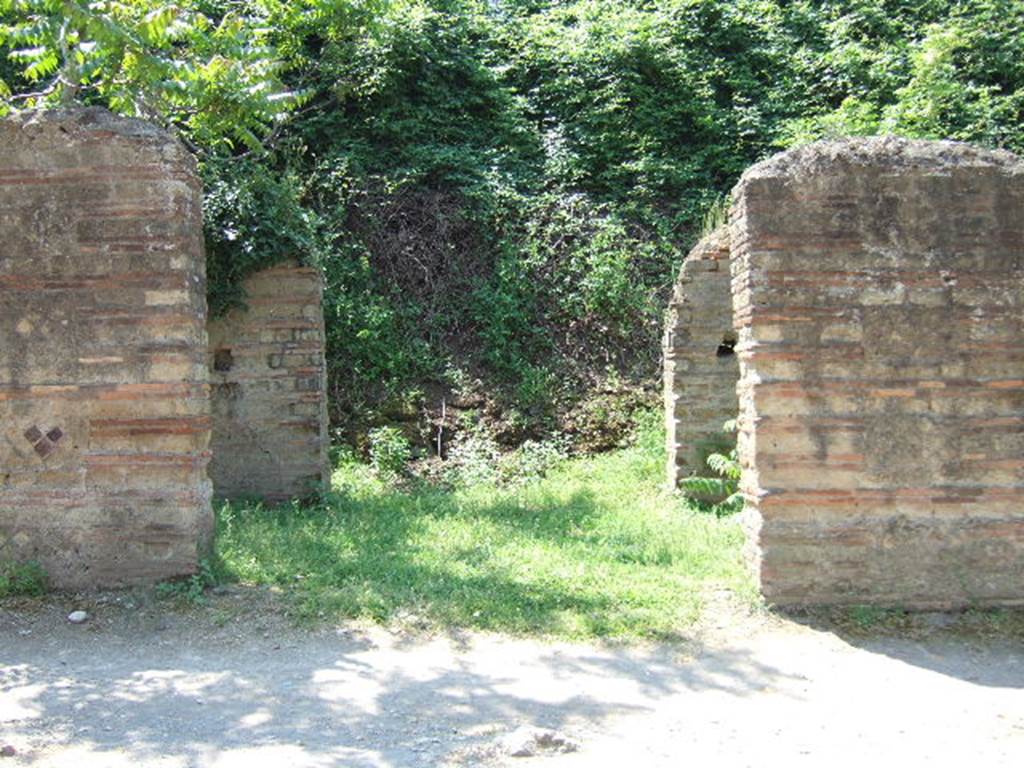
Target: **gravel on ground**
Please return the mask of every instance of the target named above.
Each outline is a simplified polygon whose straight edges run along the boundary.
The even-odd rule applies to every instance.
[[[0,768],[26,765],[77,768],[257,768],[472,766],[676,768],[687,765],[742,766],[949,765],[1024,766],[1024,640],[1018,632],[974,626],[957,616],[925,615],[896,630],[858,631],[819,622],[720,609],[685,643],[647,647],[572,643],[455,632],[436,634],[359,625],[298,628],[265,592],[232,588],[202,607],[182,609],[133,593],[0,604],[0,750]],[[88,621],[73,625],[67,618],[71,610],[87,610]]]

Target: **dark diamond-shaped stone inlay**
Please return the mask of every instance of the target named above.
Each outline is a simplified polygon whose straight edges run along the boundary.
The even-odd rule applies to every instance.
[[[53,443],[57,443],[62,438],[64,434],[59,427],[55,427],[45,434]]]
[[[42,432],[35,426],[33,426],[24,431],[24,437],[30,442],[34,444],[41,440],[43,436]]]
[[[40,457],[45,458],[55,450],[55,446],[48,440],[44,439],[39,441],[34,448],[35,451]]]

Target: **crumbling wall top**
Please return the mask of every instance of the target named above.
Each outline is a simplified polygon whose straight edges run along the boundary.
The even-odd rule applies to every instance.
[[[1024,161],[1009,151],[985,149],[962,142],[921,140],[889,136],[818,141],[782,152],[752,166],[743,174],[738,186],[758,178],[803,177],[817,175],[823,172],[835,173],[841,166],[884,167],[896,173],[911,170],[939,170],[959,167],[998,168],[1013,174],[1024,174]]]
[[[729,258],[729,230],[728,226],[723,225],[701,238],[686,257],[686,261],[703,260],[712,260],[717,261]]]
[[[117,138],[129,139],[135,148],[148,146],[159,151],[161,158],[168,164],[194,172],[197,166],[195,158],[171,132],[144,120],[117,115],[102,107],[73,107],[59,109],[31,110],[15,113],[0,120],[0,153],[6,154],[17,143],[41,140],[47,145],[47,154],[39,157],[40,162],[55,164],[52,155],[56,138],[67,145],[100,141],[108,143]]]

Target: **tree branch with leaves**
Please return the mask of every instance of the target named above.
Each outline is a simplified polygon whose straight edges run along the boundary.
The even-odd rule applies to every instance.
[[[159,0],[0,0],[0,47],[11,64],[0,83],[0,111],[80,104],[99,104],[125,115],[145,118],[185,134],[191,145],[215,152],[260,148],[262,140],[303,98],[303,93],[285,88],[280,77],[284,64],[272,45],[269,17],[275,7],[259,2],[226,3],[170,2]]]

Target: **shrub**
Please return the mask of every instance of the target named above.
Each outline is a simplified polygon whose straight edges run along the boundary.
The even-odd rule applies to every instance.
[[[568,442],[564,436],[559,436],[541,441],[527,440],[514,451],[502,458],[500,472],[502,481],[509,484],[524,484],[541,479],[568,459]]]
[[[481,484],[496,484],[500,478],[499,466],[501,455],[499,446],[484,424],[469,422],[453,442],[448,454],[447,478],[452,484],[466,486]]]
[[[398,428],[390,426],[384,426],[371,430],[368,435],[370,459],[371,465],[378,476],[386,480],[393,480],[403,475],[411,458],[411,450],[409,441]]]
[[[601,391],[590,393],[576,403],[564,419],[565,431],[571,435],[575,449],[584,453],[593,453],[627,446],[635,433],[638,418],[644,418],[654,404],[653,392],[623,384],[614,377],[608,377],[601,386]]]

